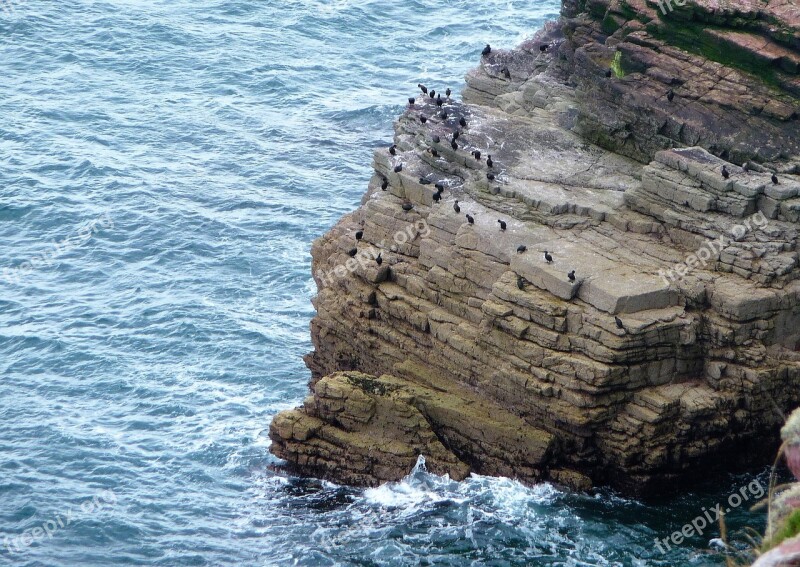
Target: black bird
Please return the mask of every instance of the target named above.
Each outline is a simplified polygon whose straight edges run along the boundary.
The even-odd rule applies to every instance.
[[[435,185],[434,185],[437,191],[441,193],[442,192],[444,191],[444,187],[443,184],[439,183],[435,183]]]
[[[482,56],[484,57],[488,56],[491,52],[491,48],[489,44],[488,43],[482,51]]]
[[[432,183],[431,181],[423,177],[420,177],[419,179],[419,183],[422,185],[428,185]]]
[[[427,121],[428,120],[426,116],[422,115],[420,115],[419,119],[422,124],[425,124]]]
[[[544,257],[548,264],[551,263],[552,263],[553,259],[551,255],[550,255],[548,251],[544,251]]]
[[[381,266],[383,262],[382,255],[382,253],[378,253],[380,254],[375,258],[375,260],[378,266]]]
[[[454,138],[454,140],[451,142],[451,146],[453,150],[457,150],[458,149],[458,145]]]
[[[723,178],[728,179],[730,175],[730,174],[726,166],[727,165],[723,165],[721,171]]]
[[[437,203],[441,200],[441,192],[437,192],[432,195],[432,197],[433,201]]]
[[[501,231],[505,231],[507,227],[507,225],[505,221],[498,219],[498,221],[497,221],[500,225],[500,229]]]
[[[575,270],[571,270],[567,275],[570,282],[574,282],[576,279],[575,274]]]
[[[411,97],[409,97],[408,100],[409,104],[413,106],[415,103],[415,98]]]
[[[519,276],[518,275],[517,282],[517,286],[520,290],[524,290],[525,285],[525,281],[523,277]]]
[[[440,114],[440,116],[442,120],[446,120],[448,118],[448,114],[446,111],[442,111]]]
[[[440,143],[440,137],[437,135],[433,135],[432,140],[435,143]]]
[[[410,203],[404,203],[402,206],[403,210],[407,212],[411,211],[413,209],[413,205]]]
[[[441,97],[440,95],[437,95],[436,103],[437,107],[442,107],[444,101]]]
[[[624,327],[623,323],[619,317],[616,316],[614,317],[617,328],[622,329],[624,329]]]
[[[358,252],[357,248],[351,248],[353,249],[349,250],[348,254],[350,257],[354,257],[356,256]]]
[[[605,75],[606,78],[611,78],[612,74],[612,69],[610,68],[606,70]]]
[[[465,215],[469,224],[472,225],[474,224],[474,219],[471,215],[467,214]]]
[[[474,156],[476,160],[480,160],[481,156],[481,152],[477,150],[473,150],[475,151],[471,152],[473,156]]]
[[[363,230],[360,230],[355,233],[355,237],[357,241],[360,241],[363,237]]]
[[[495,178],[494,174],[490,172],[486,174],[486,176],[489,181],[493,181]]]
[[[455,200],[453,207],[453,208],[456,213],[460,213],[461,210],[458,203],[458,200]]]
[[[668,101],[672,102],[674,98],[675,94],[673,90],[671,89],[669,89],[666,95],[668,100]]]
[[[503,67],[501,70],[501,72],[506,79],[510,80],[511,78],[511,74],[508,68],[507,67]]]
[[[773,173],[771,179],[773,184],[778,185],[779,183],[779,181],[777,175]]]
[[[454,141],[458,139],[460,135],[460,131],[456,130],[455,130],[452,135],[452,140]]]
[[[493,160],[491,159],[491,155],[488,155],[487,157],[486,164],[488,168],[493,168]]]
[[[438,151],[434,148],[429,148],[429,150],[431,154],[434,158],[438,158],[439,156],[439,155]]]
[[[451,93],[452,92],[450,88],[447,88],[445,93],[448,98],[450,97]]]
[[[396,145],[394,144],[391,146],[390,146],[389,150],[388,150],[391,155],[396,155]]]
[[[429,94],[430,98],[433,99],[436,95],[435,91],[433,90],[431,90]]]
[[[421,84],[418,84],[418,86],[423,94],[427,94],[428,92],[428,91],[427,87]]]
[[[384,177],[381,185],[381,189],[385,192],[388,187],[389,183],[388,179]]]
[[[527,247],[524,245],[519,245],[517,248],[517,253],[523,253],[527,251]]]
[[[464,117],[461,117],[459,121],[459,123],[462,128],[466,128],[467,127],[467,123]]]
[[[401,163],[396,166],[395,165],[394,172],[397,173],[398,173],[402,171],[403,167],[402,163]]]
[[[542,44],[544,45],[540,45],[539,50],[540,48],[540,52],[545,52],[548,50],[549,46],[549,44]]]

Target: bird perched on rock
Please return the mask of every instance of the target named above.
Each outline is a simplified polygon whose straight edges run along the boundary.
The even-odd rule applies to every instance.
[[[454,151],[457,150],[458,150],[458,145],[454,138],[451,143],[451,147]]]
[[[453,208],[456,213],[460,213],[461,210],[459,204],[458,200],[455,200],[453,207]]]
[[[428,119],[426,116],[422,115],[421,114],[419,118],[421,123],[424,124],[426,123]]]
[[[527,247],[524,245],[519,245],[516,250],[519,254],[523,253],[527,251]]]
[[[394,167],[394,172],[397,173],[401,172],[403,168],[403,164],[401,163]]]
[[[444,101],[441,97],[441,95],[437,95],[436,103],[437,107],[442,107],[444,102]]]
[[[357,241],[358,241],[362,240],[363,236],[363,230],[360,230],[355,233],[355,237]]]
[[[723,165],[721,171],[721,173],[724,179],[728,179],[730,175],[730,174],[726,166],[727,165]]]
[[[675,94],[673,90],[674,89],[669,89],[667,93],[666,92],[666,96],[669,102],[672,102],[674,98]]]
[[[428,92],[428,91],[427,87],[421,84],[416,85],[418,86],[423,94],[427,94]]]
[[[402,205],[403,210],[407,212],[411,211],[413,209],[413,205],[412,204],[407,202]]]
[[[462,117],[459,119],[459,123],[462,128],[466,128],[467,126],[467,122],[464,117]]]
[[[442,111],[440,114],[440,116],[442,120],[446,120],[448,118],[448,114],[446,111]]]
[[[348,255],[351,257],[355,257],[356,256],[358,252],[357,248],[353,248],[348,251]]]
[[[384,191],[386,191],[388,187],[389,183],[388,179],[385,177],[383,177],[383,180],[381,185],[381,189]]]
[[[419,179],[419,183],[422,185],[428,185],[432,183],[431,181],[424,177],[420,177]]]
[[[610,68],[606,70],[605,75],[606,78],[611,78],[613,70]]]
[[[550,47],[549,44],[542,44],[544,45],[540,45],[539,50],[540,48],[540,52],[546,52],[549,48]]]
[[[498,221],[497,221],[500,225],[500,229],[501,231],[505,231],[507,227],[507,225],[505,221],[498,219]]]
[[[439,183],[435,183],[434,186],[439,193],[443,192],[445,188],[444,188],[443,184]]]
[[[431,154],[434,158],[438,158],[439,156],[439,155],[438,151],[434,148],[429,148],[429,150]]]
[[[452,134],[452,139],[453,141],[457,140],[460,136],[460,132],[459,130],[455,130]]]
[[[552,263],[553,259],[549,252],[548,251],[544,251],[544,257],[548,264],[551,263]]]
[[[771,177],[771,180],[774,185],[778,185],[779,183],[779,181],[777,175],[773,173]]]
[[[449,98],[452,92],[450,88],[447,88],[445,93],[447,97],[448,98]]]
[[[412,107],[415,103],[415,98],[411,97],[408,98],[409,105],[412,105]]]
[[[488,56],[491,52],[491,47],[488,43],[482,51],[482,56],[484,57]]]
[[[490,154],[487,157],[486,164],[488,168],[493,168],[493,161]]]
[[[474,224],[474,219],[471,215],[467,214],[466,213],[466,218],[469,224],[472,225]]]
[[[436,95],[436,94],[435,90],[431,90],[429,94],[430,98],[433,99]]]
[[[481,158],[481,153],[479,150],[475,150],[470,153],[475,157],[476,160],[480,160]]]
[[[382,253],[379,253],[375,260],[378,266],[381,266],[383,262],[382,255]]]
[[[517,282],[517,286],[520,290],[524,290],[525,285],[525,281],[523,277],[519,276],[518,275]]]
[[[512,79],[511,78],[511,74],[508,68],[509,67],[503,67],[501,70],[501,74],[508,80]]]
[[[394,144],[390,146],[388,152],[393,156],[397,155],[396,154],[396,144]]]
[[[617,316],[614,317],[617,328],[622,329],[624,329],[624,327],[623,323],[619,317]]]
[[[575,270],[571,270],[567,275],[570,282],[574,282],[576,279],[575,274]]]
[[[432,140],[435,143],[440,143],[440,137],[437,135],[433,135]]]
[[[493,181],[495,179],[495,175],[492,173],[490,172],[486,174],[486,176],[489,181]]]
[[[437,203],[440,202],[441,198],[441,192],[436,191],[432,196],[433,201]]]

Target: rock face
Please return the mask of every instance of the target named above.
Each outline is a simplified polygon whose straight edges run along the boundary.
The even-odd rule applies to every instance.
[[[561,17],[514,51],[493,50],[468,76],[463,101],[445,100],[446,120],[431,99],[420,97],[396,122],[397,156],[376,150],[373,176],[361,206],[313,244],[317,316],[310,325],[315,349],[305,360],[312,371],[312,393],[302,408],[277,415],[270,430],[274,453],[300,472],[363,486],[402,478],[423,453],[431,470],[461,478],[470,471],[533,480],[551,479],[575,487],[605,484],[639,495],[672,487],[699,465],[707,472],[773,456],[778,447],[781,412],[800,403],[800,292],[797,245],[800,216],[800,12],[792,1],[688,0],[663,14],[656,1],[565,0]],[[350,257],[357,230],[364,230],[355,257]],[[437,203],[434,183],[444,187]]]

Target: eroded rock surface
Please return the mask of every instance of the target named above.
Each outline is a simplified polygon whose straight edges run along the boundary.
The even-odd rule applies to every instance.
[[[669,487],[701,465],[705,474],[775,454],[783,411],[800,403],[800,288],[797,247],[800,212],[800,116],[798,12],[791,3],[691,1],[662,17],[656,2],[593,1],[564,3],[563,19],[513,51],[494,50],[468,77],[463,102],[445,100],[446,120],[432,100],[420,96],[396,123],[397,156],[376,150],[373,177],[361,206],[313,244],[314,273],[319,289],[311,332],[316,350],[305,358],[313,374],[312,393],[302,408],[277,415],[272,425],[273,451],[298,471],[363,486],[403,477],[423,453],[433,471],[461,478],[470,471],[533,480],[550,479],[579,488],[607,483],[629,492],[644,493]],[[440,202],[434,201],[435,183],[445,187]],[[456,150],[450,145],[453,131],[460,130]],[[739,45],[716,51],[707,45]]]

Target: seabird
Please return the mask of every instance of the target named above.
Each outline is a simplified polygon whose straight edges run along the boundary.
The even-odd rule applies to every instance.
[[[452,135],[452,140],[454,141],[458,139],[460,135],[460,131],[459,130],[455,130]]]
[[[487,157],[486,164],[488,168],[493,168],[493,160],[491,159],[491,155],[488,155]]]
[[[442,120],[446,120],[448,118],[448,114],[446,111],[442,111],[440,114],[440,116]]]
[[[505,231],[507,227],[507,225],[505,221],[498,219],[498,221],[497,221],[500,225],[500,229],[501,231]]]
[[[360,230],[355,233],[355,237],[357,241],[360,241],[363,237],[363,230]]]
[[[382,253],[378,253],[380,254],[375,258],[375,260],[378,266],[381,266],[383,262],[382,255]]]
[[[396,155],[396,144],[394,144],[390,146],[389,150],[388,150],[391,155]]]
[[[494,174],[490,172],[486,174],[486,176],[489,181],[493,181],[495,178]]]
[[[437,107],[442,107],[442,106],[444,102],[440,95],[437,95],[436,103]]]
[[[606,78],[611,78],[612,74],[612,69],[610,68],[606,70],[605,75]]]
[[[439,156],[438,151],[434,148],[429,148],[429,150],[431,154],[434,158],[438,158]]]
[[[451,146],[453,150],[457,150],[458,149],[458,145],[454,138],[451,143]]]
[[[432,183],[431,181],[423,177],[420,177],[419,179],[419,183],[422,185],[428,185]]]
[[[418,86],[424,95],[428,93],[428,91],[427,87],[421,84],[418,84]]]
[[[464,117],[461,117],[459,121],[459,123],[462,128],[466,128],[467,127],[467,123]]]
[[[411,97],[409,97],[408,100],[409,104],[413,106],[415,103],[415,98]]]
[[[460,213],[461,210],[458,203],[459,203],[458,200],[455,200],[453,207],[453,208],[456,213]]]
[[[623,323],[619,317],[617,316],[614,317],[617,328],[622,329],[624,329],[624,327]]]
[[[440,192],[440,193],[444,191],[444,187],[443,184],[439,183],[435,183],[435,185],[434,185],[438,192]]]
[[[437,135],[433,135],[432,140],[435,143],[440,143],[440,137]]]
[[[520,290],[524,290],[525,282],[524,278],[520,276],[518,276],[517,281],[517,286]]]
[[[730,175],[730,174],[726,166],[727,165],[723,165],[721,171],[723,178],[728,179]]]
[[[481,152],[478,150],[473,150],[475,151],[471,152],[473,156],[474,156],[476,160],[480,160],[481,156]]]
[[[575,270],[571,270],[567,275],[570,282],[574,282],[576,279],[575,274]]]
[[[777,175],[773,173],[771,179],[773,184],[778,185],[779,183],[779,181]]]
[[[413,205],[412,204],[407,202],[402,205],[403,210],[407,212],[411,211],[413,209]]]
[[[394,167],[394,172],[397,173],[401,172],[403,168],[403,164],[401,163]]]
[[[429,94],[430,98],[432,99],[436,96],[436,92],[433,90],[431,90]]]
[[[452,92],[450,88],[447,88],[446,91],[446,96],[449,98],[451,94],[451,92]]]
[[[426,116],[422,115],[420,115],[419,119],[422,124],[425,124],[427,121],[428,120]]]
[[[482,51],[482,56],[484,57],[488,56],[491,52],[491,48],[489,44],[488,43]]]
[[[469,224],[472,225],[474,224],[474,219],[471,215],[467,214],[465,215]]]
[[[384,192],[388,188],[389,182],[387,178],[385,177],[384,176],[381,186],[381,188]]]
[[[438,203],[441,199],[441,192],[437,192],[432,195],[432,197],[433,201]]]
[[[524,245],[519,245],[517,248],[517,253],[523,253],[527,251],[527,247]]]
[[[354,257],[356,256],[358,252],[357,248],[353,247],[355,248],[350,249],[348,253],[348,254],[350,257]]]
[[[550,255],[548,251],[544,251],[544,257],[548,264],[551,263],[552,263],[553,259],[551,255]]]
[[[507,67],[503,67],[501,70],[502,75],[503,74],[506,79],[510,80],[511,78],[511,74],[508,68]]]
[[[674,89],[669,89],[667,93],[666,94],[668,101],[672,102],[674,98],[675,94],[673,90]]]

